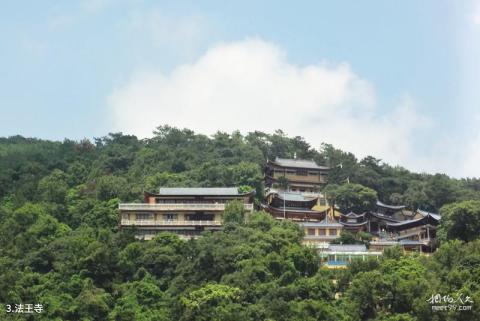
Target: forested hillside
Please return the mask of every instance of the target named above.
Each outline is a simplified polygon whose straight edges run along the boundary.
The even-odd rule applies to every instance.
[[[441,174],[432,175],[411,172],[403,168],[390,166],[373,157],[358,159],[352,154],[326,144],[314,149],[300,137],[288,137],[280,131],[270,135],[258,131],[244,136],[239,133],[217,133],[211,137],[180,129],[165,126],[158,128],[151,139],[142,139],[117,133],[93,140],[55,142],[17,136],[0,139],[0,304],[42,304],[45,312],[29,314],[7,313],[4,307],[0,312],[0,320],[331,320],[480,320],[480,240],[480,179],[453,179]],[[334,190],[353,205],[365,190],[375,193],[381,201],[442,213],[440,231],[442,246],[433,256],[404,255],[394,247],[378,261],[356,262],[346,271],[327,271],[320,268],[314,251],[300,245],[302,235],[296,224],[276,222],[263,212],[255,212],[244,224],[235,220],[227,222],[223,231],[204,235],[197,240],[183,241],[175,235],[166,233],[149,242],[136,241],[131,232],[118,230],[118,201],[133,202],[142,200],[144,190],[155,191],[161,186],[247,186],[256,189],[257,204],[263,196],[263,167],[267,159],[278,157],[299,157],[332,167],[327,188]],[[470,311],[432,311],[428,298],[436,294],[470,297],[474,302]],[[235,213],[235,205],[227,210]]]

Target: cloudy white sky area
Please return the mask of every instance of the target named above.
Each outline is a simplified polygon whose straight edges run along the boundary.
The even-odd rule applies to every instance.
[[[325,142],[362,157],[372,155],[391,164],[422,172],[441,172],[457,177],[480,176],[480,21],[480,1],[410,0],[395,3],[382,1],[305,1],[282,5],[275,1],[239,1],[235,3],[220,1],[184,1],[178,2],[135,0],[32,1],[27,3],[11,1],[0,4],[0,120],[0,136],[21,135],[60,140],[66,137],[76,139],[96,137],[119,131],[148,138],[156,126],[164,124],[190,128],[209,135],[219,130],[229,132],[237,129],[244,133],[255,130],[270,132],[280,128],[289,135],[302,135],[314,148]]]

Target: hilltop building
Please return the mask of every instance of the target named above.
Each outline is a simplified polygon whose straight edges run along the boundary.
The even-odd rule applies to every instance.
[[[380,234],[386,232],[387,225],[390,223],[396,223],[412,218],[409,212],[405,211],[405,206],[401,205],[396,206],[387,204],[377,201],[376,206],[376,210],[369,213],[368,218],[368,231],[374,234]]]
[[[263,209],[277,219],[291,219],[295,221],[322,221],[327,216],[328,207],[325,202],[322,203],[318,195],[310,194],[306,195],[304,194],[284,191],[280,192],[268,192],[265,198],[265,203],[261,205]]]
[[[316,222],[309,221],[298,223],[304,229],[304,233],[303,244],[311,246],[317,249],[323,249],[327,247],[333,241],[339,237],[343,229],[343,225],[332,219],[330,215],[327,215],[322,221]]]
[[[371,243],[371,248],[378,250],[382,250],[386,247],[397,245],[402,246],[405,251],[411,251],[415,250],[429,252],[433,251],[437,245],[436,231],[441,219],[440,215],[420,210],[413,212],[404,211],[402,207],[403,217],[397,212],[389,214],[371,213],[368,231],[377,237]]]
[[[160,188],[159,194],[144,192],[144,203],[137,203],[119,204],[120,218],[120,228],[135,228],[137,239],[150,239],[158,233],[164,231],[172,232],[186,238],[195,237],[205,230],[217,230],[222,227],[223,217],[226,203],[235,200],[241,201],[247,211],[253,211],[253,200],[254,192],[239,193],[237,187],[205,188]]]
[[[326,185],[329,169],[329,167],[317,165],[313,160],[289,159],[277,158],[273,161],[268,161],[265,167],[265,184],[266,188],[283,189],[283,187],[279,185],[279,178],[284,177],[288,182],[288,187],[285,189],[289,192],[310,193],[318,193],[322,187]]]
[[[340,213],[339,219],[339,223],[343,226],[344,229],[349,231],[350,232],[354,233],[367,230],[369,221],[368,222],[367,213],[357,214],[353,212],[349,212],[348,214],[344,214]]]
[[[319,165],[312,160],[292,159],[277,158],[273,161],[268,161],[265,167],[265,176],[266,196],[264,202],[261,206],[265,211],[269,213],[276,219],[289,219],[299,224],[305,231],[304,243],[312,245],[316,247],[323,247],[333,240],[340,236],[343,226],[336,221],[333,217],[333,209],[328,206],[326,199],[321,191],[327,182],[329,167]]]

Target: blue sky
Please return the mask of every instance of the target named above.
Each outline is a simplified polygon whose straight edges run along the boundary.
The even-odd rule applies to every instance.
[[[281,128],[291,135],[303,135],[316,148],[324,140],[361,156],[369,154],[418,171],[443,172],[456,176],[480,176],[477,165],[480,161],[479,98],[476,87],[480,80],[479,53],[480,5],[478,1],[305,1],[281,5],[276,1],[236,1],[185,1],[179,2],[128,0],[86,0],[82,1],[11,1],[0,4],[0,94],[1,136],[22,135],[53,139],[95,137],[115,130],[147,137],[155,126],[166,122],[212,134],[216,129],[249,131],[255,128],[268,131]],[[250,115],[243,120],[238,108]]]

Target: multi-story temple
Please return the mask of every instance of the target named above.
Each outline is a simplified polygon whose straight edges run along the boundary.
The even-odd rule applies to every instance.
[[[408,243],[412,244],[416,242],[422,250],[430,251],[432,249],[436,246],[436,230],[441,218],[439,215],[419,210],[418,209],[415,216],[418,218],[406,220],[396,223],[387,223],[387,231],[391,237],[400,242]]]
[[[295,221],[320,221],[325,219],[328,209],[327,203],[320,204],[319,196],[311,195],[306,195],[298,193],[288,192],[278,192],[269,192],[265,198],[265,203],[261,205],[263,209],[277,219],[291,219]]]
[[[303,242],[319,249],[324,249],[344,231],[355,233],[362,231],[370,232],[373,237],[370,243],[370,250],[381,251],[386,247],[400,245],[406,250],[432,251],[436,245],[436,230],[440,220],[439,215],[419,210],[410,212],[404,205],[389,205],[378,201],[374,210],[359,214],[352,212],[344,214],[334,207],[329,205],[321,190],[327,182],[328,167],[318,165],[313,160],[305,160],[276,158],[275,161],[268,161],[265,170],[266,196],[260,207],[277,219],[281,220],[288,219],[298,223],[305,234]],[[135,229],[137,238],[150,239],[161,231],[173,232],[188,238],[194,237],[207,230],[217,230],[222,228],[224,211],[227,203],[234,200],[242,202],[246,211],[253,211],[253,192],[241,193],[234,187],[222,188],[160,188],[159,194],[144,192],[144,203],[119,204],[121,227]]]
[[[368,222],[367,213],[357,214],[353,212],[349,212],[348,214],[344,214],[340,213],[339,222],[343,227],[346,230],[353,232],[365,231],[368,227]]]
[[[374,234],[380,234],[386,232],[387,224],[392,223],[400,222],[411,218],[412,213],[405,210],[405,206],[401,205],[397,206],[384,204],[378,200],[376,204],[376,209],[368,214],[368,231]]]
[[[326,185],[329,169],[329,167],[317,165],[313,160],[287,159],[277,158],[273,161],[268,161],[265,168],[265,183],[266,187],[278,187],[279,178],[284,177],[288,182],[288,186],[287,191],[305,193],[305,192],[318,193],[322,187]]]
[[[340,236],[343,226],[336,221],[333,217],[333,208],[327,205],[326,201],[321,193],[305,192],[288,192],[284,190],[274,190],[267,192],[264,202],[261,206],[265,211],[271,214],[274,218],[279,220],[288,219],[298,223],[305,232],[305,236],[303,242],[318,248],[324,247],[329,243]]]
[[[329,206],[321,190],[326,185],[329,169],[329,167],[319,165],[312,160],[290,159],[277,158],[273,161],[268,161],[265,167],[265,184],[267,191],[264,203],[261,205],[263,209],[277,219],[289,219],[298,223],[305,232],[305,236],[303,242],[317,248],[322,248],[326,246],[335,239],[339,237],[344,226],[335,219],[335,209]]]
[[[377,205],[377,212],[369,212],[368,226],[367,230],[375,236],[374,240],[371,243],[371,248],[381,250],[388,246],[399,245],[408,251],[414,250],[431,252],[437,245],[436,236],[436,230],[441,218],[440,215],[418,210],[413,212],[405,210],[404,206],[391,206],[378,202]],[[382,213],[378,209],[384,210]]]
[[[241,201],[244,205],[246,211],[253,211],[253,192],[239,193],[237,188],[233,187],[225,188],[160,188],[159,194],[144,192],[144,203],[119,204],[121,228],[135,228],[137,238],[150,239],[158,233],[164,231],[174,232],[183,237],[194,237],[206,230],[217,230],[222,227],[223,213],[228,202],[235,200]]]

